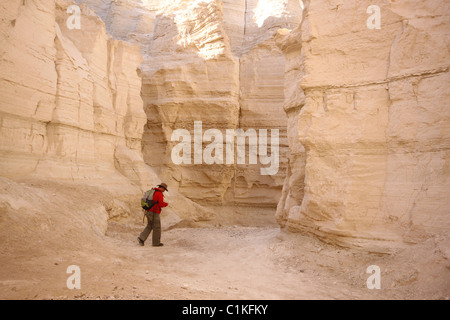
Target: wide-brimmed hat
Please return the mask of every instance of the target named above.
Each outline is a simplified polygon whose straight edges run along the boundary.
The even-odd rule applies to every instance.
[[[157,186],[160,187],[166,190],[167,191],[168,191],[167,187],[168,187],[166,183],[162,183]]]

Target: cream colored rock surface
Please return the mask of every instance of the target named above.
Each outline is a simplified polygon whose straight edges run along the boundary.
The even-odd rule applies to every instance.
[[[143,82],[142,96],[145,102],[148,121],[143,140],[143,152],[146,163],[155,168],[164,180],[170,181],[183,194],[200,203],[219,204],[226,203],[242,205],[275,207],[280,197],[282,184],[285,175],[287,154],[286,125],[286,116],[283,110],[285,57],[273,40],[273,35],[282,27],[291,28],[299,25],[301,18],[300,2],[296,1],[192,1],[178,0],[169,2],[151,1],[140,3],[121,1],[115,2],[110,6],[106,5],[107,1],[78,1],[91,5],[104,20],[108,29],[114,36],[140,45],[144,60],[141,67]],[[170,155],[175,143],[171,141],[171,134],[178,129],[187,129],[193,134],[194,121],[202,121],[204,130],[217,129],[225,133],[225,129],[264,129],[280,131],[280,164],[277,173],[269,176],[261,175],[261,163],[241,165],[175,165]],[[130,16],[137,26],[130,29]]]
[[[0,64],[0,108],[1,112],[0,141],[0,175],[13,179],[32,178],[79,183],[103,188],[117,197],[128,200],[133,199],[138,205],[141,192],[162,182],[154,170],[144,163],[141,146],[144,127],[147,121],[141,96],[142,81],[137,70],[142,62],[139,47],[110,37],[101,19],[88,7],[81,5],[80,29],[69,29],[67,21],[71,15],[67,10],[73,2],[59,0],[55,1],[31,1],[26,3],[6,4],[2,7],[3,22],[2,29]],[[176,210],[177,219],[203,220],[211,218],[211,213],[177,193],[174,189],[169,197],[173,207],[167,211]],[[130,208],[127,212],[129,217],[134,209]]]
[[[450,9],[446,1],[395,3],[381,5],[381,29],[369,29],[367,25],[369,1],[305,1],[306,15],[296,44],[289,35],[282,46],[289,55],[292,49],[301,47],[302,57],[292,56],[286,77],[296,76],[297,82],[285,85],[296,99],[286,99],[286,109],[302,108],[290,125],[304,148],[305,162],[301,160],[291,168],[291,176],[285,183],[284,197],[280,203],[277,216],[281,224],[293,230],[309,231],[328,241],[380,250],[406,242],[417,242],[441,233],[446,234],[450,228],[449,201],[450,180],[448,163],[450,134],[449,91],[449,21]],[[299,177],[305,175],[304,184],[291,185],[295,178],[294,169]],[[294,67],[299,63],[303,64],[301,68]],[[300,146],[296,142],[289,147]]]
[[[285,227],[287,220],[295,220],[295,216],[299,213],[300,205],[304,197],[305,175],[305,166],[306,156],[305,149],[299,137],[299,117],[301,110],[305,103],[305,96],[303,90],[300,85],[304,74],[302,49],[301,42],[301,29],[298,28],[293,31],[285,30],[280,30],[276,36],[276,43],[286,56],[285,83],[285,96],[284,107],[287,117],[287,134],[289,149],[287,170],[282,192],[278,206],[276,215],[276,219],[280,226]]]
[[[2,12],[9,15],[10,24],[6,27],[2,41],[1,78],[1,106],[2,114],[1,139],[2,157],[1,175],[11,177],[23,177],[30,176],[81,181],[110,180],[107,184],[116,185],[129,184],[125,178],[118,175],[115,166],[115,148],[123,146],[139,153],[145,117],[140,96],[141,81],[136,72],[142,58],[137,47],[109,38],[102,22],[93,12],[83,7],[82,29],[69,30],[66,22],[69,16],[67,9],[70,3],[63,1],[36,1],[15,6],[9,5]]]

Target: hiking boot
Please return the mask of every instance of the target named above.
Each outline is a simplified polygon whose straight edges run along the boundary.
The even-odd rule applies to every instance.
[[[138,239],[137,237],[140,246],[144,246],[144,241],[138,237]]]
[[[165,244],[161,243],[160,244],[154,245],[152,246],[157,247],[161,247]]]

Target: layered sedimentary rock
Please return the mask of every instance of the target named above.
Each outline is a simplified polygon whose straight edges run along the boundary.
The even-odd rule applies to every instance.
[[[137,70],[143,60],[138,46],[112,38],[106,31],[105,23],[86,5],[74,6],[74,2],[62,0],[50,1],[30,1],[13,1],[1,5],[0,76],[0,175],[11,179],[36,178],[44,180],[50,179],[98,186],[125,200],[134,199],[133,203],[137,203],[141,192],[161,182],[156,173],[144,162],[142,154],[142,138],[147,120],[141,96],[142,80]],[[209,212],[172,190],[170,197],[171,208],[165,211],[178,215],[172,219],[204,220],[212,216]],[[126,206],[108,205],[104,207],[108,212],[119,206],[129,214],[132,208],[125,210]]]
[[[297,164],[291,166],[290,178],[286,181],[277,216],[280,223],[294,230],[305,230],[344,245],[369,245],[376,249],[376,240],[381,241],[379,250],[402,241],[419,241],[434,234],[449,232],[449,193],[450,185],[449,170],[450,122],[449,66],[450,6],[444,1],[381,2],[380,7],[380,26],[371,27],[377,22],[374,9],[366,10],[373,4],[369,1],[305,1],[306,15],[297,42],[288,34],[280,46],[288,53],[287,79],[295,75],[296,81],[286,83],[286,90],[292,92],[284,107],[296,110],[290,125],[301,145],[295,142],[289,146],[300,151]],[[303,184],[296,178],[305,175]],[[302,54],[288,56],[293,51]]]
[[[197,201],[209,203],[230,203],[252,205],[275,206],[281,194],[281,187],[285,175],[287,147],[286,132],[286,116],[283,110],[285,57],[272,38],[277,30],[284,27],[294,29],[301,21],[300,1],[209,0],[205,1],[148,1],[144,3],[129,1],[118,1],[111,3],[105,0],[82,1],[93,8],[105,21],[108,30],[116,37],[139,44],[145,59],[141,67],[143,82],[142,96],[145,102],[148,121],[143,141],[143,152],[146,163],[157,169],[158,173],[188,197]],[[201,121],[203,130],[216,129],[225,134],[227,129],[235,130],[239,128],[245,131],[264,129],[268,130],[269,139],[272,130],[279,130],[279,170],[273,175],[261,175],[261,168],[269,165],[249,164],[250,140],[246,141],[247,159],[245,166],[236,162],[227,165],[202,163],[194,164],[193,155],[191,165],[173,163],[172,151],[177,142],[172,141],[172,133],[178,129],[186,129],[194,136],[194,121]]]
[[[1,175],[9,177],[48,177],[78,181],[104,179],[110,184],[126,184],[126,179],[116,171],[117,156],[116,151],[125,148],[140,155],[143,130],[146,119],[140,95],[141,81],[136,71],[142,60],[138,47],[112,39],[107,35],[102,20],[86,7],[82,7],[80,28],[71,29],[70,18],[75,16],[66,11],[72,3],[65,1],[16,1],[15,5],[9,4],[2,9],[3,18],[0,69],[1,74],[0,99],[2,124],[0,130],[2,153]]]
[[[301,85],[301,80],[304,74],[303,60],[301,40],[301,28],[297,28],[292,31],[286,30],[280,30],[276,37],[276,43],[286,56],[285,83],[285,96],[284,107],[287,117],[287,134],[289,149],[287,170],[282,192],[278,206],[276,216],[278,223],[284,228],[287,221],[294,220],[304,196],[305,176],[305,166],[306,156],[305,149],[299,137],[299,119],[300,113],[305,103],[305,95]]]
[[[178,185],[180,192],[197,201],[214,201],[223,194],[230,183],[234,170],[232,165],[205,165],[202,159],[194,164],[194,150],[192,150],[191,164],[174,165],[172,157],[172,149],[178,141],[172,142],[172,133],[177,129],[187,129],[192,136],[192,142],[194,142],[194,121],[199,121],[202,125],[200,136],[208,129],[224,130],[237,128],[239,119],[239,65],[237,60],[232,57],[229,45],[222,24],[222,12],[219,3],[213,1],[207,2],[198,2],[179,1],[166,8],[159,17],[150,52],[151,60],[143,66],[143,97],[148,118],[143,150],[146,163],[161,168],[160,175]]]

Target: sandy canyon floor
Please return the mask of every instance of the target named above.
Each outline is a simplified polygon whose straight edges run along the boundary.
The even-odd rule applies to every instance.
[[[429,286],[421,284],[417,287],[419,272],[407,263],[415,257],[396,257],[364,254],[350,250],[336,248],[307,237],[282,234],[277,227],[265,227],[182,228],[166,231],[163,235],[165,246],[160,248],[148,246],[140,247],[135,240],[141,229],[140,224],[129,225],[111,224],[102,242],[82,244],[78,250],[65,250],[44,256],[36,257],[30,251],[31,259],[21,255],[8,258],[9,262],[1,267],[0,294],[2,299],[204,299],[410,299],[449,299],[448,293],[436,277],[429,280]],[[374,263],[381,267],[381,289],[368,290],[366,283],[367,277],[366,268]],[[69,276],[66,272],[69,265],[79,265],[81,272],[81,290],[69,290],[65,284]]]
[[[56,184],[36,183],[31,188],[30,183],[2,181],[3,199],[0,220],[2,226],[0,252],[0,299],[118,299],[206,299],[265,299],[272,300],[289,299],[450,299],[450,266],[448,258],[448,238],[436,236],[421,243],[405,247],[393,254],[378,254],[330,245],[310,236],[283,232],[274,222],[257,226],[243,225],[222,225],[212,222],[187,228],[181,224],[169,227],[163,225],[162,241],[165,247],[152,247],[150,241],[143,248],[137,244],[137,237],[144,227],[139,214],[117,222],[109,222],[106,232],[89,231],[84,220],[56,206],[45,205],[51,212],[44,215],[37,203],[34,210],[13,209],[20,206],[10,197],[27,196],[27,192],[35,194],[41,192],[39,202],[56,203],[51,197],[62,190],[63,194],[73,195],[75,189]],[[379,265],[381,272],[381,289],[367,289],[367,279],[371,276],[366,271],[370,265]],[[70,290],[67,286],[67,268],[72,265],[79,266],[81,289]],[[90,198],[95,197],[96,188],[78,189],[77,198],[80,203],[87,203]],[[72,221],[71,227],[63,227],[68,221]]]

